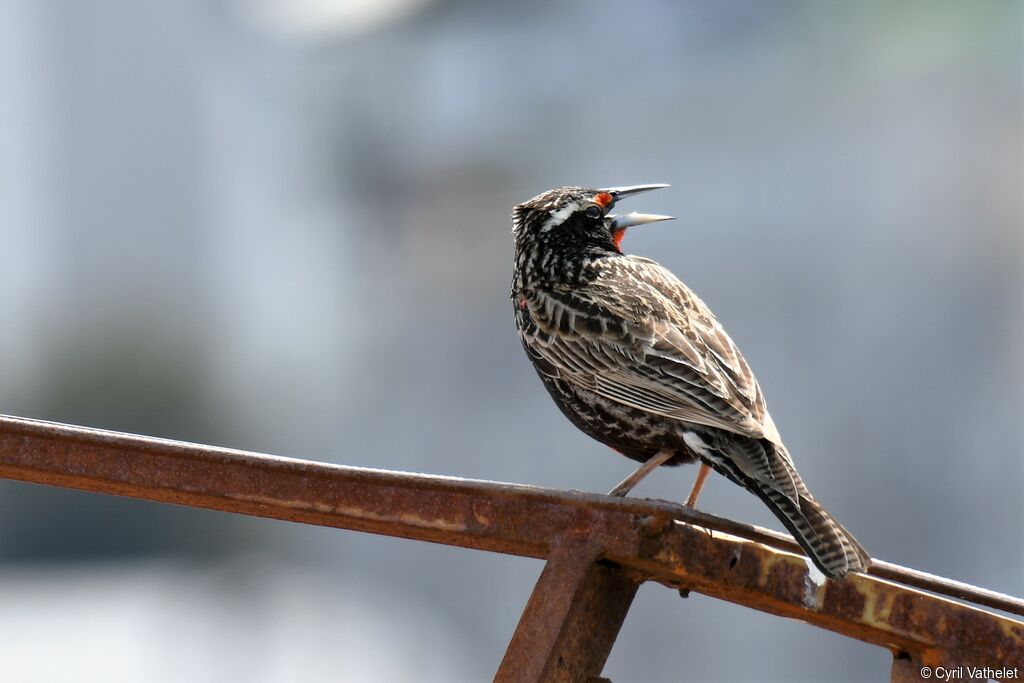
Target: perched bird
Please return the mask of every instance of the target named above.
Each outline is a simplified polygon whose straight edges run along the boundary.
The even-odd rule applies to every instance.
[[[642,465],[610,493],[623,496],[656,466],[699,462],[703,465],[686,505],[693,506],[710,468],[758,496],[785,525],[823,573],[832,579],[867,569],[871,559],[858,542],[812,496],[802,480],[766,408],[764,396],[748,364],[707,306],[671,272],[652,260],[622,253],[619,245],[628,227],[667,220],[672,217],[637,213],[611,214],[618,200],[667,185],[646,185],[601,189],[566,187],[555,188],[514,207],[515,260],[511,293],[519,337],[542,382],[563,413],[582,431]]]

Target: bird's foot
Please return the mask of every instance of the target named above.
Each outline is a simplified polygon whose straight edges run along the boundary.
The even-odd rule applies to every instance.
[[[626,486],[627,482],[624,481],[609,491],[607,495],[617,497],[626,497],[631,490],[632,486]]]
[[[675,453],[672,449],[662,449],[644,463],[635,471],[610,491],[608,495],[618,497],[624,497],[644,478],[652,471],[673,457]]]

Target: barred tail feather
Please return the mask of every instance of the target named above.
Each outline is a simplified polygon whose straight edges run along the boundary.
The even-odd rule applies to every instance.
[[[787,451],[782,446],[769,443],[764,455],[770,467],[758,466],[763,460],[750,460],[750,449],[737,448],[727,442],[706,455],[705,462],[729,479],[757,495],[793,535],[795,539],[820,570],[829,578],[840,578],[852,571],[865,571],[870,567],[871,558],[859,542],[814,499],[794,467]],[[779,485],[779,469],[786,473],[790,486]]]
[[[830,578],[840,578],[852,571],[866,571],[871,563],[870,556],[852,535],[840,524],[814,499],[803,495],[799,496],[799,507],[789,498],[770,487],[756,482],[754,490],[793,535],[799,544],[822,572]]]

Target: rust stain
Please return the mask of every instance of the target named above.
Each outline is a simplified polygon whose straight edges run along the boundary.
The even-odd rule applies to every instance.
[[[411,512],[382,513],[355,506],[334,505],[318,501],[300,500],[291,500],[266,496],[252,495],[237,495],[232,497],[237,500],[264,505],[299,510],[310,510],[318,513],[340,515],[360,519],[409,525],[417,527],[449,531],[466,531],[467,525],[457,521],[450,521],[440,517],[427,517]]]
[[[829,581],[824,590],[823,603],[823,609],[845,620],[854,621],[864,621],[865,613],[866,599],[852,580],[840,580],[838,581]]]

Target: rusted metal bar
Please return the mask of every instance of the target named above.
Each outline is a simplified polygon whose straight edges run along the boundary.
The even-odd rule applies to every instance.
[[[874,560],[867,574],[913,587],[1017,615],[1024,616],[1024,600],[1004,594],[877,559]],[[792,537],[781,533],[731,520],[721,518],[694,510],[688,510],[686,520],[699,525],[708,526],[779,549],[802,554],[802,550]]]
[[[494,680],[498,683],[570,683],[599,677],[637,590],[640,581],[619,568],[598,564],[605,550],[590,537],[565,539],[555,545],[529,600]]]
[[[605,559],[664,584],[692,590],[774,614],[785,616],[910,655],[925,665],[1009,666],[1024,671],[1024,622],[959,603],[869,575],[852,575],[842,581],[814,585],[803,556],[779,548],[779,540],[743,538],[744,526],[662,502],[539,489],[531,487],[345,467],[0,416],[0,477],[32,482],[534,557],[546,558],[558,540],[588,535],[603,547]]]

